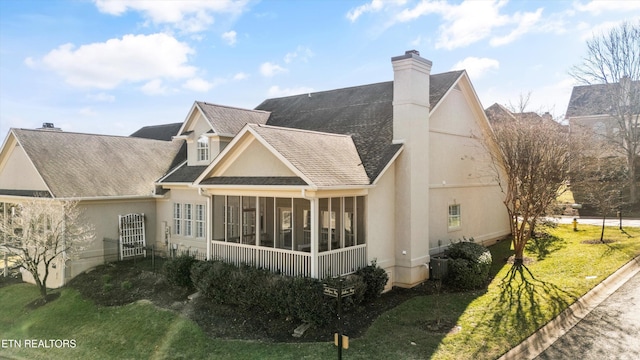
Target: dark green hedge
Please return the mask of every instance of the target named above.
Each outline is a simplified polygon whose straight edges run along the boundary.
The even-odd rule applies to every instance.
[[[186,255],[182,255],[173,259],[169,259],[163,264],[162,271],[169,284],[176,286],[187,288],[193,288],[193,285],[190,274],[192,265],[196,262],[194,257]]]
[[[485,286],[487,281],[492,262],[492,257],[490,251],[483,246],[472,242],[463,242],[451,244],[445,253],[449,257],[448,266],[448,274],[445,280],[449,285],[463,289],[475,289]]]
[[[217,260],[212,261],[197,261],[191,268],[191,279],[196,289],[214,302],[236,306],[252,311],[258,311],[265,314],[284,316],[315,324],[324,324],[335,319],[337,302],[335,298],[324,295],[323,290],[325,284],[338,287],[339,279],[319,279],[283,276],[249,266],[237,266]],[[355,286],[355,295],[343,299],[343,311],[349,311],[358,306],[364,301],[370,301],[378,297],[388,279],[385,271],[377,267],[375,263],[362,269],[356,274],[342,278],[343,286]]]

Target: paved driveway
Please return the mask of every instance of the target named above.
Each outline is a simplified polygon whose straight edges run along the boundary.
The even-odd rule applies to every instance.
[[[555,342],[535,359],[546,360],[568,359],[595,360],[611,359],[620,360],[624,359],[635,360],[640,359],[640,271],[588,314],[563,336]]]

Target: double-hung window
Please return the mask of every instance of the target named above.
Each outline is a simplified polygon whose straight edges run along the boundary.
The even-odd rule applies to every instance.
[[[198,238],[204,238],[205,236],[205,206],[202,204],[196,204],[195,207],[195,236]]]
[[[452,204],[454,205],[449,205],[448,212],[448,229],[451,230],[456,230],[460,228],[461,226],[461,219],[460,204]]]
[[[174,234],[179,235],[183,234],[182,233],[182,204],[178,203],[174,203],[173,210],[173,226]]]
[[[192,227],[193,217],[192,204],[184,204],[184,235],[187,236],[193,236],[193,225]]]
[[[202,136],[198,139],[197,144],[197,161],[208,161],[209,159],[209,140],[206,136]]]

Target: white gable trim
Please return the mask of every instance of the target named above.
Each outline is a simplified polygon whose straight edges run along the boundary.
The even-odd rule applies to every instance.
[[[377,185],[377,183],[391,166],[395,161],[399,155],[403,152],[405,147],[404,143],[400,148],[394,155],[387,163],[380,173],[378,175],[371,184],[372,185]]]
[[[42,176],[38,169],[33,162],[33,161],[24,147],[20,142],[19,138],[14,133],[13,129],[11,129],[0,149],[0,172],[3,171],[9,156],[9,147],[13,147],[17,144],[22,150],[25,154],[31,166],[35,171],[49,193],[55,199],[55,194],[51,190],[49,185]],[[31,189],[24,189],[27,190],[33,190]]]

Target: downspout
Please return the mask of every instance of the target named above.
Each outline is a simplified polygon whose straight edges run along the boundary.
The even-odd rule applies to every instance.
[[[210,260],[211,258],[211,220],[210,222],[211,216],[211,196],[204,194],[202,187],[198,187],[198,195],[207,198],[206,213],[205,215],[206,219],[205,223],[206,229],[206,260]]]

